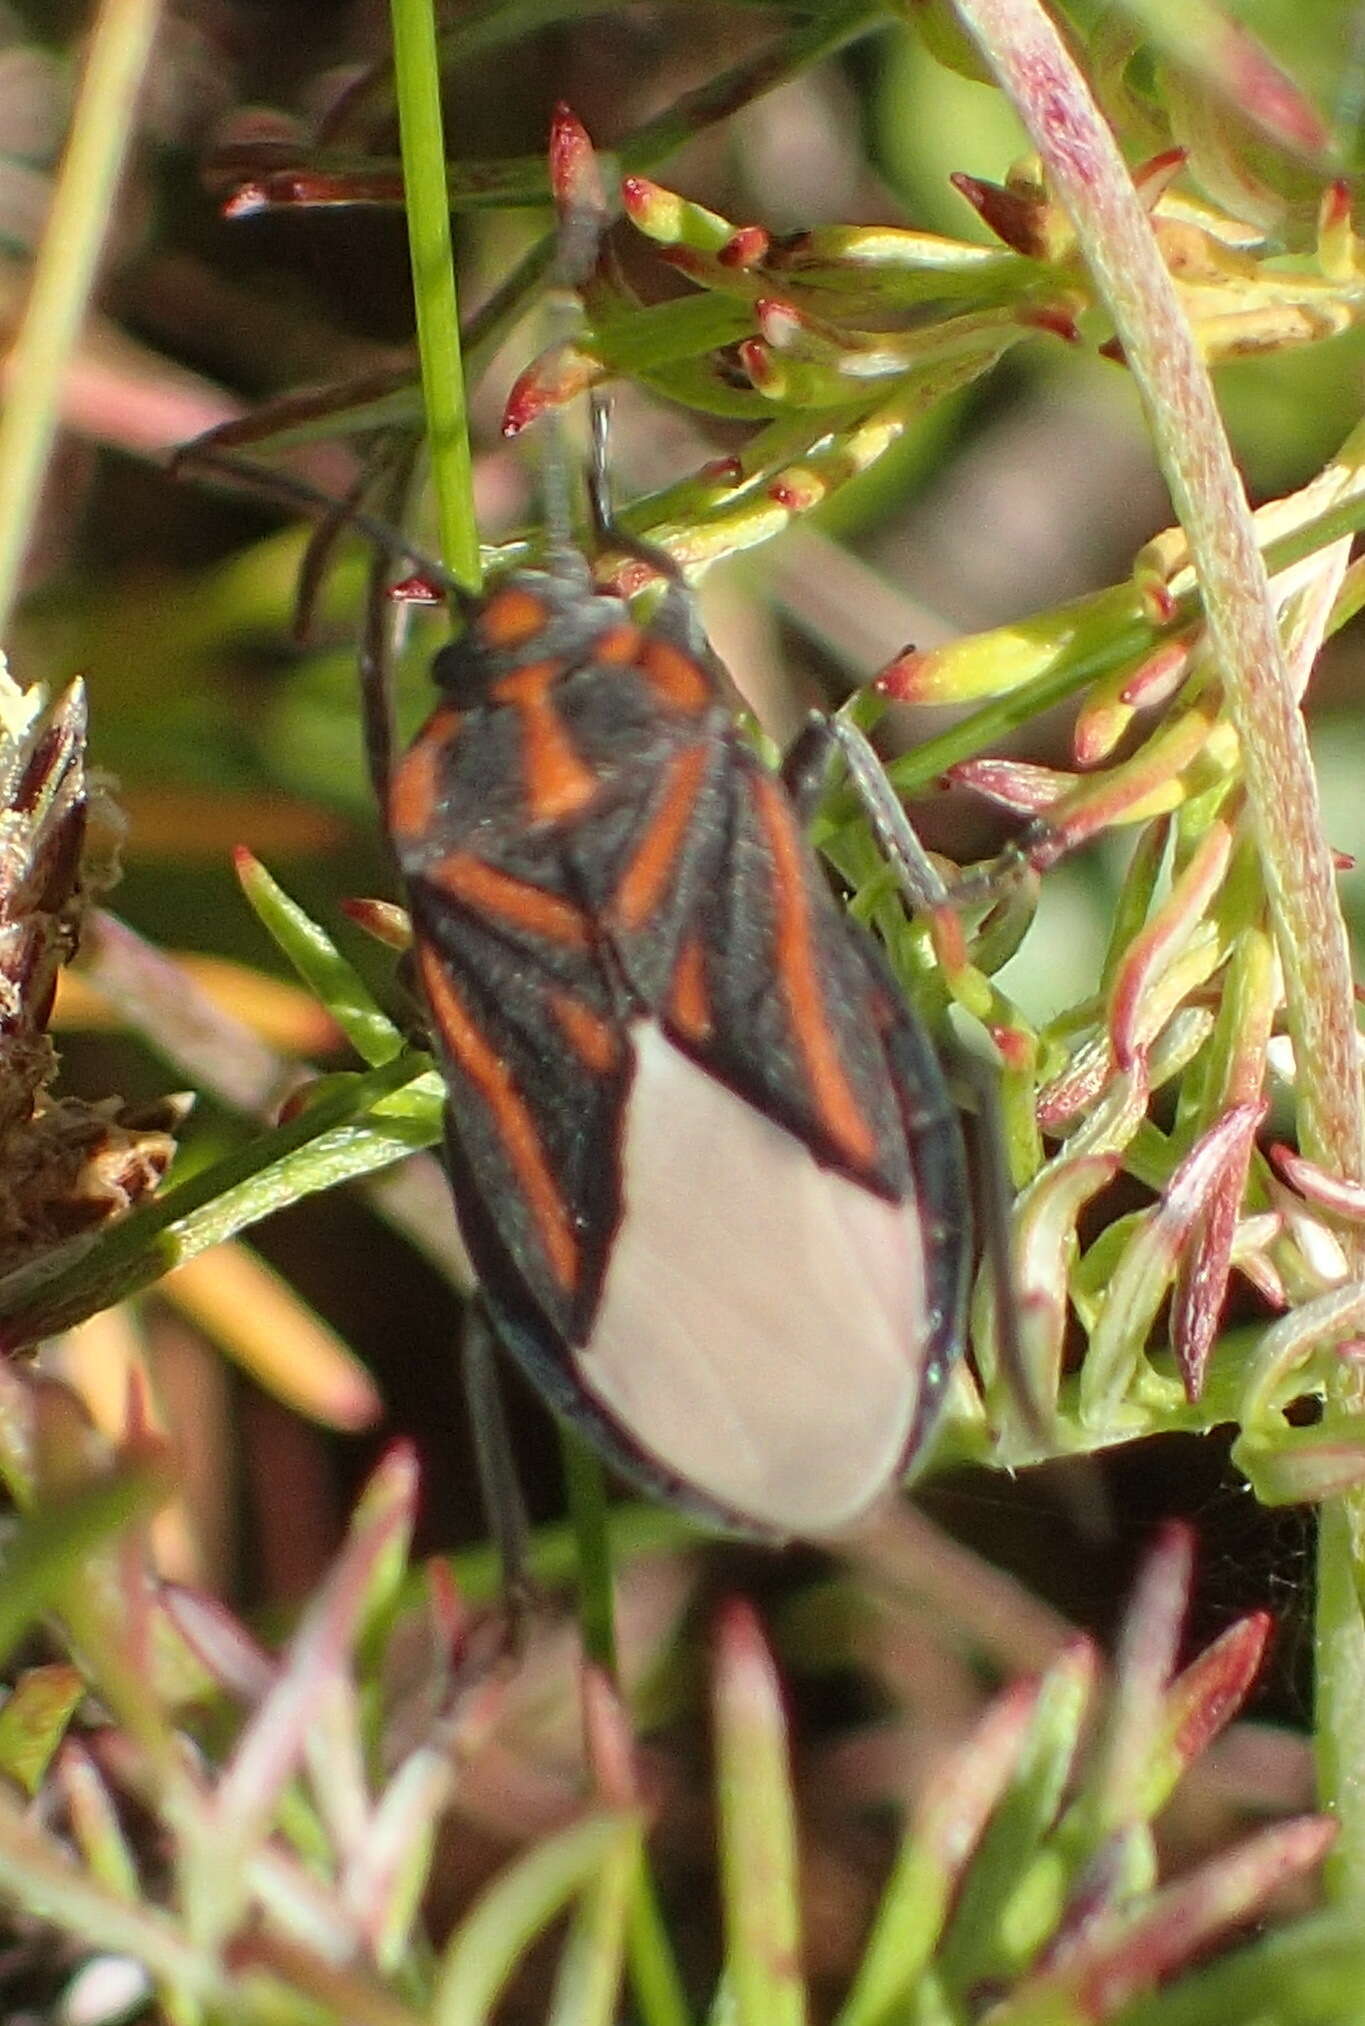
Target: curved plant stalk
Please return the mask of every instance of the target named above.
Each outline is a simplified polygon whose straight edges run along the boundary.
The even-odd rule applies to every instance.
[[[1205,600],[1207,625],[1244,757],[1249,810],[1283,967],[1298,1066],[1297,1093],[1301,1141],[1322,1163],[1352,1181],[1365,1175],[1365,1105],[1359,1073],[1349,955],[1304,727],[1280,645],[1265,569],[1208,376],[1144,210],[1113,138],[1061,37],[1035,0],[958,0],[958,7],[1029,131],[1111,314],[1151,422],[1154,442],[1188,541]],[[1319,1607],[1319,1717],[1325,1797],[1341,1813],[1342,1833],[1333,1865],[1337,1889],[1353,1898],[1365,1898],[1365,1786],[1359,1757],[1365,1730],[1365,1619],[1354,1578],[1365,1521],[1365,1497],[1356,1492],[1323,1514]]]
[[[477,591],[481,578],[479,546],[472,499],[472,468],[460,344],[460,330],[448,204],[435,21],[430,0],[392,0],[394,59],[407,214],[428,442],[444,560],[466,587]]]
[[[134,111],[160,13],[160,0],[104,0],[90,45],[84,79],[34,274],[24,321],[8,364],[0,438],[0,635],[6,636],[58,420],[66,372],[79,337],[134,122]]]

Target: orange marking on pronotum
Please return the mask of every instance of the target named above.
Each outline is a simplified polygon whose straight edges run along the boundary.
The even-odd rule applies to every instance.
[[[432,714],[417,739],[395,768],[389,791],[389,824],[399,840],[419,840],[430,832],[436,814],[440,783],[440,759],[457,731],[461,715],[451,708],[441,708]]]
[[[530,1110],[514,1084],[507,1066],[470,1016],[435,952],[419,945],[419,962],[425,991],[446,1050],[483,1097],[497,1127],[505,1153],[531,1211],[544,1251],[556,1279],[567,1292],[575,1288],[578,1275],[578,1250],[568,1211],[548,1166]]]
[[[518,711],[522,733],[524,780],[530,817],[536,821],[552,821],[576,813],[592,798],[598,785],[593,774],[576,754],[551,701],[549,691],[563,671],[564,663],[548,660],[520,667],[497,682],[490,692],[494,699]]]
[[[543,600],[533,592],[522,587],[510,586],[493,596],[478,615],[477,623],[479,634],[488,646],[497,649],[513,648],[524,645],[544,629],[548,611]]]
[[[612,1024],[569,993],[553,989],[550,995],[551,1008],[574,1052],[588,1069],[597,1074],[605,1074],[615,1067],[619,1056],[619,1037]]]
[[[701,942],[693,937],[683,946],[674,971],[668,1007],[669,1022],[683,1038],[698,1043],[706,1041],[714,1030],[705,975],[705,960]]]
[[[627,930],[638,929],[649,920],[662,896],[684,840],[708,766],[709,756],[707,746],[699,744],[685,748],[671,764],[663,796],[618,886],[611,905],[612,917]]]
[[[636,661],[639,654],[643,637],[639,628],[627,622],[613,627],[593,644],[591,652],[593,661],[614,665],[630,664]]]
[[[833,1039],[811,939],[810,907],[793,815],[775,782],[763,778],[754,783],[759,813],[771,847],[773,867],[773,896],[776,918],[776,960],[794,1032],[824,1127],[851,1159],[860,1164],[872,1163],[877,1151],[874,1135],[849,1083]]]
[[[695,659],[669,642],[653,639],[646,642],[639,656],[639,664],[650,686],[662,702],[672,708],[691,714],[701,711],[711,699],[712,691],[705,672]]]
[[[583,912],[561,896],[506,874],[469,852],[454,852],[426,867],[422,876],[453,898],[481,912],[557,944],[584,948],[589,940],[588,921]]]

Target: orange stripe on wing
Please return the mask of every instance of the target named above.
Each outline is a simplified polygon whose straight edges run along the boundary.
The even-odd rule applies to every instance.
[[[554,821],[577,812],[597,793],[597,779],[574,750],[548,692],[564,671],[564,663],[548,660],[523,666],[501,679],[489,692],[495,700],[516,709],[520,719],[525,793],[531,820]]]
[[[776,962],[793,1029],[821,1121],[833,1141],[858,1165],[872,1164],[877,1154],[876,1140],[850,1084],[834,1042],[811,934],[811,911],[807,877],[792,810],[775,780],[759,777],[754,784],[755,798],[772,854],[773,896],[776,918]]]
[[[454,852],[424,868],[422,876],[452,898],[480,912],[562,946],[584,948],[589,942],[589,921],[580,909],[559,895],[507,874],[469,852]]]
[[[678,858],[709,763],[708,747],[700,743],[685,748],[671,763],[662,797],[621,879],[611,903],[611,914],[616,924],[628,930],[636,930],[649,920],[663,895]]]
[[[406,754],[399,761],[392,776],[389,793],[389,822],[394,835],[402,842],[417,842],[430,832],[437,810],[442,759],[458,729],[461,713],[444,706],[433,713]]]
[[[684,1039],[700,1044],[710,1038],[713,1031],[713,1023],[706,981],[704,952],[700,940],[694,937],[684,944],[675,967],[668,1006],[668,1021]]]
[[[491,1113],[511,1167],[532,1214],[539,1238],[554,1276],[566,1292],[572,1293],[578,1280],[579,1259],[569,1211],[553,1178],[530,1110],[513,1082],[508,1068],[471,1017],[435,952],[419,945],[419,963],[426,995],[446,1050],[478,1090]]]
[[[604,1074],[615,1068],[619,1055],[619,1035],[612,1024],[571,994],[557,989],[550,993],[551,1008],[573,1050],[585,1067],[597,1074]]]

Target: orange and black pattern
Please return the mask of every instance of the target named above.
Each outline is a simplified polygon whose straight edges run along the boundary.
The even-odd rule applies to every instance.
[[[917,1195],[926,1236],[929,1365],[945,1367],[958,1328],[964,1270],[965,1161],[934,1053],[903,1002],[874,944],[848,920],[829,891],[786,790],[740,739],[721,696],[714,664],[686,593],[670,585],[648,627],[637,627],[621,600],[594,592],[584,559],[567,553],[498,585],[434,665],[442,699],[395,774],[388,813],[410,899],[421,974],[448,1083],[452,1175],[463,1229],[496,1323],[545,1391],[561,1396],[565,1350],[587,1340],[622,1207],[620,1143],[630,1083],[632,1023],[650,1018],[697,1063],[806,1144],[817,1160],[891,1200]],[[923,1390],[930,1401],[943,1374],[931,1368]]]

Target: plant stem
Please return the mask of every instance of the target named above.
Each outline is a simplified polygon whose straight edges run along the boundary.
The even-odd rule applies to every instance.
[[[645,2026],[690,2026],[691,2016],[671,1940],[660,1907],[648,1861],[643,1852],[633,1884],[627,1917],[627,1965],[638,2012]]]
[[[577,1545],[580,1623],[586,1657],[613,1680],[617,1678],[618,1660],[614,1620],[613,1577],[611,1549],[607,1526],[607,1504],[602,1467],[595,1453],[567,1426],[561,1423],[561,1445],[570,1520]]]
[[[1313,1158],[1351,1180],[1365,1178],[1365,1124],[1348,948],[1303,723],[1285,667],[1264,565],[1209,379],[1149,224],[1110,131],[1056,29],[1034,0],[957,0],[960,13],[1013,100],[1043,160],[1050,184],[1072,219],[1080,246],[1109,310],[1148,413],[1156,449],[1188,538],[1229,711],[1241,744],[1250,820],[1257,844],[1285,977],[1290,1028],[1295,1042],[1300,1141]],[[1319,1730],[1329,1735],[1321,1766],[1342,1830],[1335,1858],[1335,1885],[1342,1894],[1365,1900],[1365,1734],[1358,1719],[1365,1704],[1365,1624],[1354,1579],[1365,1529],[1365,1500],[1354,1496],[1326,1518],[1321,1532]]]
[[[613,1550],[603,1471],[596,1453],[564,1423],[559,1424],[570,1521],[577,1557],[580,1625],[586,1657],[614,1681],[619,1675],[614,1613]],[[689,2016],[683,1985],[660,1909],[648,1860],[642,1847],[636,1875],[632,1882],[627,1917],[627,1960],[640,2015],[646,2026],[688,2026]]]
[[[472,471],[446,178],[437,40],[431,0],[391,0],[395,75],[417,327],[430,457],[443,559],[460,581],[475,593],[482,579],[472,492]]]
[[[58,425],[66,372],[81,332],[100,253],[135,123],[136,103],[160,13],[160,0],[104,0],[96,21],[70,131],[33,276],[24,317],[6,369],[0,437],[0,641],[7,637],[50,452]]]

